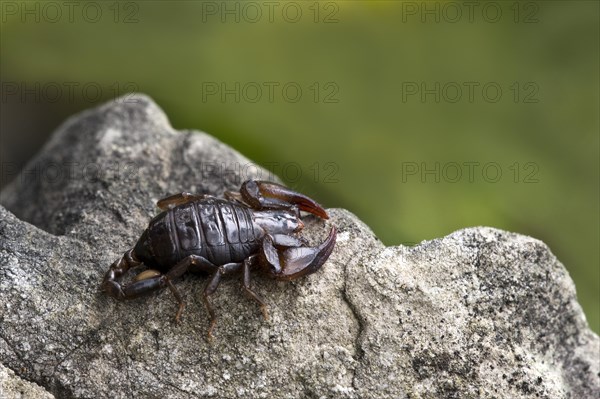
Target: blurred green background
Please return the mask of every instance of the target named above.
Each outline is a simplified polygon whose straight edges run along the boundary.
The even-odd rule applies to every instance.
[[[410,244],[444,235],[467,226],[486,225],[534,236],[546,242],[568,269],[576,283],[579,299],[594,330],[600,332],[599,203],[599,3],[594,1],[496,2],[482,3],[373,1],[323,2],[81,2],[2,2],[0,63],[2,84],[2,184],[35,152],[58,124],[71,114],[133,90],[149,94],[165,109],[175,127],[205,130],[281,176],[289,185],[309,194],[327,206],[348,208],[366,222],[386,244]]]

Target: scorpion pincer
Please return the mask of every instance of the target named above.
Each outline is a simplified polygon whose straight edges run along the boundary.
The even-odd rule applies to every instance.
[[[260,306],[264,318],[268,319],[267,305],[251,288],[251,271],[258,270],[277,280],[292,280],[317,272],[330,255],[335,245],[336,229],[332,227],[326,240],[317,247],[307,247],[304,239],[298,235],[304,225],[300,217],[301,210],[328,220],[327,212],[317,203],[309,197],[272,182],[249,180],[243,183],[239,192],[225,192],[224,198],[183,192],[162,199],[156,204],[163,212],[152,219],[136,244],[117,261],[113,263],[105,275],[101,287],[107,294],[119,300],[132,299],[168,286],[178,303],[175,319],[178,323],[186,303],[173,283],[186,272],[203,272],[211,274],[203,293],[203,300],[210,316],[208,335],[210,339],[217,319],[210,299],[217,289],[223,276],[241,273],[243,290]],[[129,269],[143,265],[148,268],[137,275],[130,284],[122,284],[118,281]]]

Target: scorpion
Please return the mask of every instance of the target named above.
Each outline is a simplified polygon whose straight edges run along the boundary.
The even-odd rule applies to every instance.
[[[174,319],[178,324],[186,303],[173,282],[188,271],[210,273],[210,278],[203,291],[203,301],[210,317],[208,336],[210,340],[217,320],[211,299],[224,276],[241,273],[243,291],[258,304],[265,320],[269,318],[266,302],[251,288],[251,272],[257,270],[276,280],[290,281],[317,272],[327,260],[334,248],[336,239],[336,230],[333,225],[324,242],[316,247],[308,247],[306,242],[299,234],[303,227],[300,210],[328,220],[328,215],[321,205],[305,195],[273,182],[256,180],[246,180],[238,192],[226,191],[223,198],[204,194],[178,193],[159,200],[156,206],[163,211],[153,218],[135,245],[109,267],[100,289],[118,300],[132,299],[168,287],[179,305]],[[118,281],[131,269],[142,265],[147,267],[128,284],[122,284]]]

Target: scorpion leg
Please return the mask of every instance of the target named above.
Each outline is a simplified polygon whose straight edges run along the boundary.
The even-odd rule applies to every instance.
[[[158,270],[148,269],[138,274],[134,279],[132,283],[122,285],[116,280],[120,277],[132,266],[137,266],[143,264],[137,261],[131,249],[124,255],[122,259],[114,263],[106,274],[101,289],[105,291],[112,296],[119,300],[135,299],[145,294],[167,286],[173,292],[181,306],[183,302],[175,287],[172,285],[171,280],[176,278],[183,274],[187,269],[188,265],[182,262],[175,266],[166,274],[161,274]]]
[[[210,325],[208,331],[208,340],[213,338],[212,332],[216,324],[217,318],[210,298],[216,291],[221,281],[222,276],[233,273],[238,271],[242,265],[241,263],[227,263],[227,264],[217,267],[210,280],[206,286],[203,293],[203,300],[210,316]]]
[[[288,209],[297,206],[299,210],[308,212],[325,219],[329,219],[326,211],[316,202],[307,196],[292,190],[282,185],[273,182],[263,181],[247,180],[242,185],[240,192],[242,199],[255,209]]]
[[[243,287],[245,291],[253,300],[259,304],[262,313],[265,320],[269,320],[268,308],[266,304],[259,295],[254,292],[251,288],[250,281],[250,271],[251,267],[258,259],[257,255],[253,255],[246,259],[243,264]]]
[[[144,271],[136,276],[133,283],[122,285],[116,280],[133,266],[137,266],[141,264],[135,257],[133,250],[130,250],[118,261],[113,264],[105,276],[101,289],[105,291],[111,296],[119,300],[133,299],[156,290],[168,287],[178,302],[178,309],[175,318],[176,322],[180,322],[180,317],[184,309],[185,304],[180,293],[174,285],[172,281],[184,274],[188,269],[195,266],[199,270],[212,270],[218,268],[204,258],[199,256],[191,255],[178,263],[174,266],[165,274],[161,274],[159,271],[150,269]]]
[[[171,268],[165,276],[165,283],[175,297],[179,306],[175,318],[176,322],[179,323],[181,315],[185,307],[185,303],[182,298],[179,292],[171,281],[179,277],[189,270],[194,271],[213,271],[218,267],[203,257],[195,255],[190,255]]]
[[[202,194],[194,194],[186,192],[183,192],[160,199],[157,203],[157,206],[162,210],[167,210],[179,205],[198,200],[203,199],[211,196]]]
[[[217,270],[212,276],[212,277],[208,284],[207,284],[203,293],[203,300],[204,302],[210,317],[210,323],[208,331],[208,339],[213,339],[212,331],[216,323],[217,318],[214,309],[210,300],[210,297],[217,289],[221,279],[221,273]]]
[[[126,273],[131,267],[135,267],[141,264],[141,263],[135,256],[133,249],[129,249],[119,260],[114,262],[106,273],[100,288],[100,290],[108,293],[109,295],[121,300],[126,298],[122,287],[116,280]]]

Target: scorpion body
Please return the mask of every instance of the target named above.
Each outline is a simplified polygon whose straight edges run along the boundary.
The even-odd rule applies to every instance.
[[[242,272],[242,283],[244,291],[260,305],[264,317],[268,318],[266,303],[250,288],[250,271],[257,268],[270,277],[279,280],[292,280],[315,272],[321,268],[333,250],[336,237],[336,229],[332,227],[327,239],[318,247],[307,247],[305,242],[298,234],[304,226],[299,211],[309,212],[324,219],[329,216],[318,203],[304,195],[272,182],[248,180],[244,182],[239,192],[226,192],[224,198],[186,193],[180,193],[161,199],[157,205],[163,212],[153,218],[133,248],[126,252],[121,259],[113,263],[105,275],[101,289],[118,300],[132,299],[167,286],[180,304],[175,318],[178,323],[185,304],[173,281],[188,271],[209,273],[211,277],[204,291],[203,299],[211,318],[208,334],[210,339],[216,319],[210,297],[216,290],[223,276]],[[120,284],[119,279],[130,269],[144,264],[148,269],[138,274],[130,284]]]
[[[217,265],[233,262],[241,262],[251,255],[258,252],[265,231],[255,221],[251,210],[245,206],[221,199],[215,198],[207,198],[202,200],[179,205],[156,216],[149,224],[148,228],[143,234],[134,248],[134,252],[140,261],[150,267],[165,271],[172,265],[191,255],[200,256]]]

